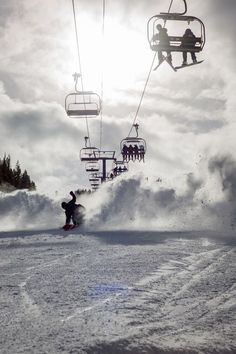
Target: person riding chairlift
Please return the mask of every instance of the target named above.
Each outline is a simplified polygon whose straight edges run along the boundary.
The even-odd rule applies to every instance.
[[[169,37],[167,33],[167,29],[162,27],[162,25],[158,23],[156,27],[159,33],[157,33],[153,36],[152,40],[155,41],[159,40],[159,46],[163,46],[167,47],[170,46],[170,42]],[[159,64],[163,63],[164,57],[162,53],[162,50],[158,50],[158,56]],[[165,50],[167,54],[167,60],[172,66],[172,60],[171,51],[169,50]]]
[[[145,150],[143,145],[140,145],[139,152],[139,161],[143,160],[144,163],[144,160]]]
[[[191,56],[193,63],[197,63],[196,55],[194,51],[193,53],[191,50],[192,49],[195,47],[196,41],[196,37],[189,27],[185,32],[182,38],[181,46],[185,48],[189,48],[190,49]],[[187,65],[187,51],[184,51],[183,54],[183,62],[182,66]]]
[[[128,161],[130,161],[132,159],[133,162],[134,155],[133,152],[134,154],[134,150],[132,145],[130,144],[128,148]]]
[[[124,144],[123,147],[122,152],[123,160],[126,160],[127,162],[128,149],[127,145]]]
[[[134,158],[136,161],[139,157],[139,149],[137,144],[135,144],[134,147]]]

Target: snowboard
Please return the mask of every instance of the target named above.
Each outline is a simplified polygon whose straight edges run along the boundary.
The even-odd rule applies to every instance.
[[[175,72],[177,71],[177,68],[172,65],[169,61],[166,61]],[[163,61],[160,63],[153,69],[154,71],[158,69],[159,67],[163,62]]]
[[[77,228],[79,225],[70,224],[66,224],[61,228],[65,231],[67,231]]]
[[[195,65],[202,63],[204,60],[200,60],[202,61],[198,61],[193,63],[188,64],[175,67],[176,70],[184,68]]]

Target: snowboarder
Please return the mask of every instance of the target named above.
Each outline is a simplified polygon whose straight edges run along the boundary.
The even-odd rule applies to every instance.
[[[191,56],[193,63],[197,63],[197,61],[196,57],[195,52],[191,51],[195,46],[196,42],[196,37],[191,30],[191,29],[187,28],[185,32],[182,39],[181,46],[185,48],[189,48],[190,50]],[[187,52],[185,51],[183,51],[183,66],[187,65]]]
[[[72,195],[72,200],[67,203],[62,201],[61,206],[65,211],[66,219],[66,222],[64,226],[63,227],[64,230],[67,230],[83,223],[84,212],[85,208],[80,204],[76,204],[76,196],[72,190],[70,193],[71,197]],[[73,225],[70,224],[70,223],[72,219]]]

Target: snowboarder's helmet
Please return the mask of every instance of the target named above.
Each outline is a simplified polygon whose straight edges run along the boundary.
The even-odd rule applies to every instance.
[[[61,206],[64,210],[66,207],[67,202],[66,204],[66,202],[62,202],[61,205]]]
[[[193,33],[192,32],[191,29],[187,28],[189,29],[186,29],[185,34],[189,35]]]

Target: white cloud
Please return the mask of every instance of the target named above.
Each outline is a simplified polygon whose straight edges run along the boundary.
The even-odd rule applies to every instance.
[[[79,151],[84,145],[83,137],[87,135],[85,122],[80,120],[71,120],[67,118],[63,108],[65,95],[73,88],[72,74],[76,69],[76,51],[72,9],[68,2],[52,0],[40,2],[24,0],[20,2],[10,0],[0,16],[1,34],[1,65],[0,78],[2,82],[0,100],[0,129],[1,145],[0,154],[11,153],[14,162],[19,159],[35,182],[43,189],[61,189],[67,186],[84,184],[87,180],[83,165],[78,161]],[[140,136],[146,139],[148,148],[147,163],[143,166],[132,166],[132,170],[144,169],[148,172],[156,171],[174,176],[182,171],[186,173],[195,168],[199,154],[209,156],[225,151],[235,151],[234,135],[235,127],[235,85],[236,81],[234,55],[236,46],[234,41],[235,23],[232,15],[235,5],[233,1],[227,0],[227,6],[223,6],[221,1],[196,2],[188,0],[189,14],[202,18],[206,24],[207,42],[204,52],[198,56],[205,59],[203,64],[174,73],[164,63],[156,72],[152,72],[137,120],[140,125]],[[149,48],[146,36],[146,24],[149,17],[168,8],[167,2],[150,1],[148,6],[145,0],[138,0],[134,6],[126,1],[115,1],[107,5],[105,29],[106,37],[104,75],[104,93],[103,146],[107,149],[119,149],[119,143],[128,133],[136,112],[153,55]],[[101,30],[102,10],[96,1],[80,1],[77,10],[81,49],[81,54],[86,88],[100,92],[101,76]],[[100,120],[88,121],[93,144],[99,145]],[[182,60],[181,53],[173,56],[177,63]],[[181,3],[175,7],[181,8]]]

